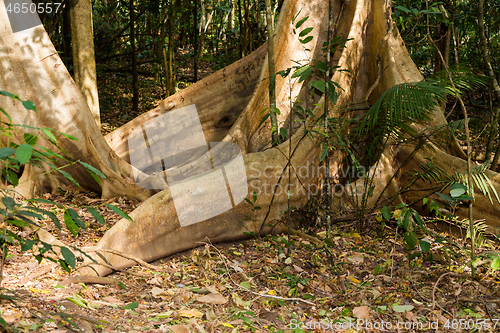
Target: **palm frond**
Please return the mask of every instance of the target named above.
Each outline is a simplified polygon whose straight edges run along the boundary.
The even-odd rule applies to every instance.
[[[465,121],[464,119],[460,119],[458,120],[449,122],[447,128],[448,126],[448,132],[449,140],[451,140],[457,131],[464,129]],[[469,118],[469,122],[470,124],[470,120]]]
[[[459,92],[466,90],[472,90],[479,89],[487,87],[492,78],[480,75],[475,75],[471,69],[464,66],[459,66],[459,68],[450,68],[448,69],[455,85]],[[444,86],[452,96],[455,96],[457,92],[453,88],[449,79],[448,74],[446,70],[442,70],[427,77],[426,81],[434,84],[438,84]]]
[[[448,176],[447,172],[443,168],[436,166],[434,162],[432,157],[424,156],[426,162],[425,164],[421,163],[419,166],[420,170],[413,169],[414,172],[407,172],[411,177],[410,183],[406,186],[407,188],[413,185],[417,180],[421,180],[425,182],[429,181],[430,183],[443,184],[445,183],[446,176]]]
[[[472,178],[474,183],[483,194],[489,198],[491,204],[493,204],[493,200],[491,194],[492,191],[498,203],[500,203],[500,200],[497,192],[489,178],[486,174],[486,170],[489,170],[490,161],[486,161],[486,162],[480,165],[474,166],[471,172]],[[468,181],[467,172],[463,174],[459,172],[455,172],[455,175],[453,181],[462,183],[470,189],[470,195],[474,198],[474,186],[469,186]]]
[[[368,111],[361,122],[359,130],[361,135],[365,135],[371,132],[374,128],[378,128],[382,125],[386,133],[391,133],[395,128],[403,126],[401,124],[427,119],[433,108],[437,105],[437,101],[444,98],[448,92],[446,88],[438,84],[422,82],[404,83],[393,86],[383,93],[382,95]]]
[[[480,221],[476,221],[473,225],[473,229],[475,238],[474,242],[477,246],[481,246],[485,239],[485,234],[488,228],[488,226],[486,225],[484,220],[478,220]],[[468,238],[472,239],[471,235],[472,235],[469,220],[465,220],[461,223],[467,227],[466,239]]]

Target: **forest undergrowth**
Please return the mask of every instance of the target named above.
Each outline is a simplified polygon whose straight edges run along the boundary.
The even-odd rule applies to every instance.
[[[194,249],[148,264],[143,263],[111,275],[93,284],[78,283],[78,278],[70,276],[54,263],[44,261],[40,266],[31,255],[22,255],[18,249],[11,251],[5,267],[3,287],[15,293],[14,304],[2,299],[2,317],[21,332],[34,331],[60,333],[77,331],[76,325],[87,332],[214,332],[413,332],[431,331],[470,332],[482,325],[482,331],[494,331],[499,318],[500,279],[488,264],[478,267],[479,278],[472,279],[467,267],[468,255],[465,250],[434,244],[430,251],[433,261],[421,256],[410,260],[401,236],[396,236],[396,220],[386,222],[384,229],[374,220],[371,231],[361,235],[353,231],[353,223],[336,225],[332,234],[333,250],[330,256],[324,246],[325,231],[313,225],[292,236],[289,254],[287,235],[270,235],[241,242],[213,244],[208,240]],[[58,231],[51,222],[41,223],[64,242],[82,248],[89,248],[97,242],[106,230],[119,220],[119,216],[105,211],[104,204],[110,203],[129,213],[138,203],[121,198],[102,200],[85,193],[68,192],[49,199],[80,212],[89,227],[76,238],[66,231]],[[104,228],[82,210],[83,206],[90,206],[100,211],[107,220]],[[497,248],[488,239],[478,251],[492,251]],[[314,220],[314,213],[297,212],[303,220]],[[444,232],[445,236],[460,244],[465,243]]]

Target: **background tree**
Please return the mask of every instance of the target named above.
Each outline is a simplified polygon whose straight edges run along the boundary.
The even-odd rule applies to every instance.
[[[100,118],[96,68],[94,48],[94,38],[91,0],[70,0],[71,33],[73,61],[74,80],[86,100],[96,123],[100,128]]]
[[[497,2],[489,2],[484,5],[484,11],[492,18],[483,22],[484,42],[478,43],[481,39],[481,28],[478,23],[478,3],[450,1],[443,2],[429,1],[417,3],[403,0],[393,1],[393,18],[399,29],[413,59],[420,71],[428,76],[434,68],[438,71],[442,68],[437,61],[431,62],[434,53],[434,49],[427,36],[427,26],[432,32],[444,28],[448,33],[442,38],[436,35],[432,36],[449,65],[451,70],[498,77],[498,73],[492,76],[484,62],[486,58],[483,51],[483,45],[488,48],[493,72],[498,72],[498,64],[495,60],[500,56],[496,47],[499,41],[498,28],[500,23],[497,18],[499,8]],[[494,84],[492,80],[490,91],[476,87],[462,96],[471,114],[471,118],[469,122],[472,132],[474,150],[473,156],[478,162],[491,161],[491,170],[498,170],[497,160],[499,148],[498,129],[498,98],[494,90]],[[464,127],[460,122],[463,117],[458,107],[458,100],[450,97],[447,102],[445,115],[449,122]],[[462,142],[465,138],[461,132],[456,132],[457,136]]]

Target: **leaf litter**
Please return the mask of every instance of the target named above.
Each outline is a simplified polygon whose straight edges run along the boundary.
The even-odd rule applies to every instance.
[[[61,284],[69,275],[58,267],[44,261],[39,265],[32,256],[17,252],[11,253],[6,265],[3,287],[16,294],[15,304],[4,298],[0,300],[1,317],[20,332],[77,332],[77,326],[88,332],[365,332],[393,331],[410,332],[432,331],[451,332],[492,331],[499,320],[500,280],[498,273],[486,265],[478,267],[479,278],[472,280],[466,266],[468,258],[457,250],[456,256],[437,247],[433,249],[434,260],[430,261],[421,256],[410,261],[402,239],[395,239],[394,231],[387,227],[383,233],[375,226],[372,231],[362,235],[351,231],[352,225],[339,226],[332,237],[329,256],[323,243],[299,236],[291,236],[291,257],[285,256],[287,235],[268,235],[239,242],[211,244],[209,239],[203,246],[155,262],[146,267],[139,265],[111,275],[116,284]],[[41,223],[66,244],[82,247],[92,246],[121,217],[103,207],[107,203],[115,204],[126,212],[131,212],[139,203],[120,198],[101,200],[79,192],[67,193],[52,200],[82,213],[81,207],[88,205],[104,214],[106,225],[102,226],[90,214],[81,216],[89,227],[76,238],[64,230],[60,231],[47,221]],[[492,251],[497,248],[490,240],[480,251]],[[321,238],[322,230],[311,230]],[[390,323],[394,329],[386,329]],[[405,326],[396,329],[398,323]]]

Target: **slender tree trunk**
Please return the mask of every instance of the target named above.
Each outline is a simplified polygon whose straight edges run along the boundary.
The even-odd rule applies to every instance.
[[[110,38],[103,43],[102,44],[98,49],[99,52],[105,48],[110,48],[110,47],[115,40],[123,36],[124,32],[128,29],[130,29],[131,23],[130,21],[118,31]],[[142,9],[140,12],[135,14],[135,21],[137,21],[139,17],[140,17],[145,14],[146,10],[147,9]]]
[[[70,6],[70,0],[65,0],[65,6],[63,10],[63,25],[62,29],[63,37],[62,36],[63,44],[63,58],[68,67],[71,67],[68,65],[72,64],[72,60],[71,39],[71,29]]]
[[[267,29],[268,35],[268,56],[269,78],[269,99],[270,103],[269,110],[271,122],[272,130],[272,145],[275,146],[279,144],[279,131],[277,118],[276,103],[276,94],[275,90],[276,80],[275,61],[274,44],[274,19],[272,13],[271,0],[265,0],[266,10]]]
[[[498,135],[498,129],[500,118],[500,106],[493,106],[492,96],[491,91],[492,89],[490,84],[489,94],[491,118],[488,133],[489,131],[488,141],[487,141],[485,157],[485,161],[490,161],[494,151],[495,147],[495,141]],[[493,165],[496,169],[498,162],[498,157],[494,164],[492,164],[491,169],[494,170]],[[497,148],[497,151],[500,150],[500,143]],[[498,154],[496,152],[495,156]]]
[[[175,92],[175,77],[173,71],[173,66],[174,56],[175,52],[174,47],[173,27],[176,16],[175,8],[172,0],[170,2],[170,6],[169,10],[170,16],[168,28],[168,64],[167,87],[167,91],[168,97]]]
[[[201,2],[201,9],[200,24],[199,28],[197,32],[200,36],[198,48],[198,62],[202,59],[205,46],[206,31],[207,25],[207,16],[206,11],[205,0],[200,0]]]
[[[100,121],[99,104],[97,86],[97,79],[94,48],[94,42],[91,0],[70,0],[71,7],[70,12],[73,59],[74,75],[75,82],[84,96],[91,111],[96,124],[100,127]]]
[[[243,22],[242,15],[241,0],[237,0],[238,2],[238,11],[239,31],[239,37],[238,35],[239,40],[239,44],[240,58],[242,58],[246,55],[244,54],[245,50],[245,44],[244,37]]]
[[[194,54],[193,58],[194,64],[194,75],[193,82],[197,82],[198,80],[198,33],[199,35],[198,26],[198,1],[200,0],[193,0],[193,35],[194,39],[193,44]]]
[[[235,23],[234,25],[235,17],[235,0],[229,0],[230,2],[230,7],[228,23],[229,23],[229,27],[228,32],[227,39],[231,47],[234,45],[234,33]],[[227,46],[226,48],[226,55],[227,53]]]
[[[445,23],[438,23],[436,30],[436,36],[435,34],[436,43],[439,49],[443,56],[445,63],[444,63],[436,51],[434,66],[434,72],[438,72],[442,70],[448,66],[449,60],[451,34],[448,25]]]
[[[451,31],[450,26],[446,23],[442,22],[437,24],[435,33],[436,43],[434,67],[434,73],[441,71],[448,67],[449,61],[450,48],[451,36]],[[444,18],[453,22],[453,15],[450,16],[448,12],[442,4],[439,7]],[[446,109],[446,100],[439,101],[439,105],[442,109]],[[450,23],[451,27],[453,27],[453,23]]]
[[[244,35],[244,48],[245,52],[248,51],[249,53],[252,52],[250,43],[249,28],[250,30],[249,14],[250,8],[248,1],[250,0],[244,0],[244,5],[245,13],[244,18],[245,16]]]
[[[162,13],[161,28],[159,48],[159,52],[163,66],[164,73],[166,86],[165,89],[166,97],[170,96],[173,93],[175,84],[173,76],[172,68],[173,54],[173,23],[175,19],[174,5],[172,1],[165,1],[162,8]],[[165,42],[167,36],[168,38],[168,44]],[[167,29],[167,32],[165,32],[165,25]]]
[[[488,75],[492,80],[492,86],[498,103],[500,100],[500,86],[498,82],[491,63],[491,59],[488,48],[484,24],[484,0],[479,0],[478,5],[478,19],[479,35],[481,52],[484,60],[484,64]],[[500,144],[499,142],[491,167],[492,170],[496,170],[498,165],[498,161],[500,156]],[[498,126],[498,115],[500,112],[500,106],[497,106],[495,111],[497,122],[492,124],[492,126]]]
[[[235,27],[234,23],[235,17],[235,0],[229,0],[230,2],[229,22],[229,26],[230,30],[233,30]]]
[[[139,107],[139,97],[137,63],[137,59],[135,39],[135,10],[134,1],[130,0],[129,4],[130,18],[130,40],[132,55],[132,74],[133,78],[132,83],[133,94],[132,101],[132,111],[138,111]]]

